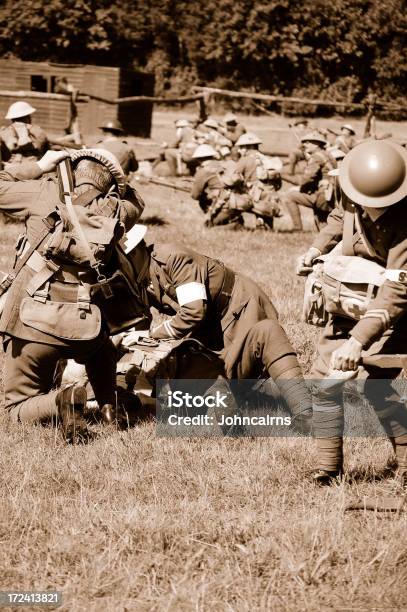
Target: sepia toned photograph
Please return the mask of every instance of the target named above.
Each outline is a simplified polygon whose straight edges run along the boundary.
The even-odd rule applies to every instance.
[[[1,0],[0,5],[0,443],[0,609],[81,612],[366,612],[407,610],[407,15],[403,0],[315,0],[309,4],[298,0],[123,0]]]

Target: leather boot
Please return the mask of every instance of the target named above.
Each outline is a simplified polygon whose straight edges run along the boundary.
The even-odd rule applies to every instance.
[[[86,388],[82,386],[70,386],[60,391],[56,397],[56,402],[58,409],[59,427],[66,442],[74,444],[85,443],[89,440],[90,434],[86,421],[83,416],[83,412],[86,405],[87,397]]]
[[[120,429],[126,429],[128,420],[126,412],[122,406],[118,406],[111,404],[104,404],[101,409],[102,418],[104,423],[108,425],[113,425]]]

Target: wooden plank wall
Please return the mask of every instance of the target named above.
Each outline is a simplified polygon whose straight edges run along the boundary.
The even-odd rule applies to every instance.
[[[111,99],[133,95],[152,95],[154,91],[154,79],[151,75],[124,70],[117,67],[111,67],[84,65],[65,65],[42,62],[23,62],[16,60],[0,60],[0,89],[9,90],[31,90],[31,75],[40,75],[46,78],[65,76],[72,84],[82,92],[101,96]],[[149,137],[151,128],[152,104],[148,103],[120,106],[112,105],[92,100],[86,103],[79,103],[78,107],[81,132],[85,135],[97,134],[99,126],[108,120],[117,118],[122,122],[126,133]],[[68,122],[69,102],[56,100],[37,100],[32,104],[37,110],[32,120],[51,134],[62,134]],[[0,117],[4,117],[10,104],[15,100],[7,98],[0,98]],[[0,125],[8,122],[0,119]]]

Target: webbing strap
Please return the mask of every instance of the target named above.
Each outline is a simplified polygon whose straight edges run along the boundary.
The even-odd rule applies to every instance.
[[[355,213],[352,211],[345,210],[344,214],[343,229],[342,255],[354,256],[354,245],[353,241],[355,221]]]

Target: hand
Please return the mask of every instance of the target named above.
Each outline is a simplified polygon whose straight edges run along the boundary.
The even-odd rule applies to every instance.
[[[321,251],[315,247],[311,247],[308,251],[298,259],[297,263],[296,274],[300,276],[305,276],[309,274],[312,270],[313,261],[317,258],[321,256]]]
[[[356,370],[361,359],[362,345],[358,340],[351,336],[344,344],[333,352],[331,357],[330,368],[334,370],[348,371],[352,370]]]
[[[70,156],[67,151],[50,151],[52,150],[46,152],[44,156],[37,162],[40,167],[43,174],[53,171],[60,162]]]
[[[128,348],[138,343],[141,337],[148,337],[149,335],[148,331],[130,331],[122,335],[121,345],[126,348]]]

